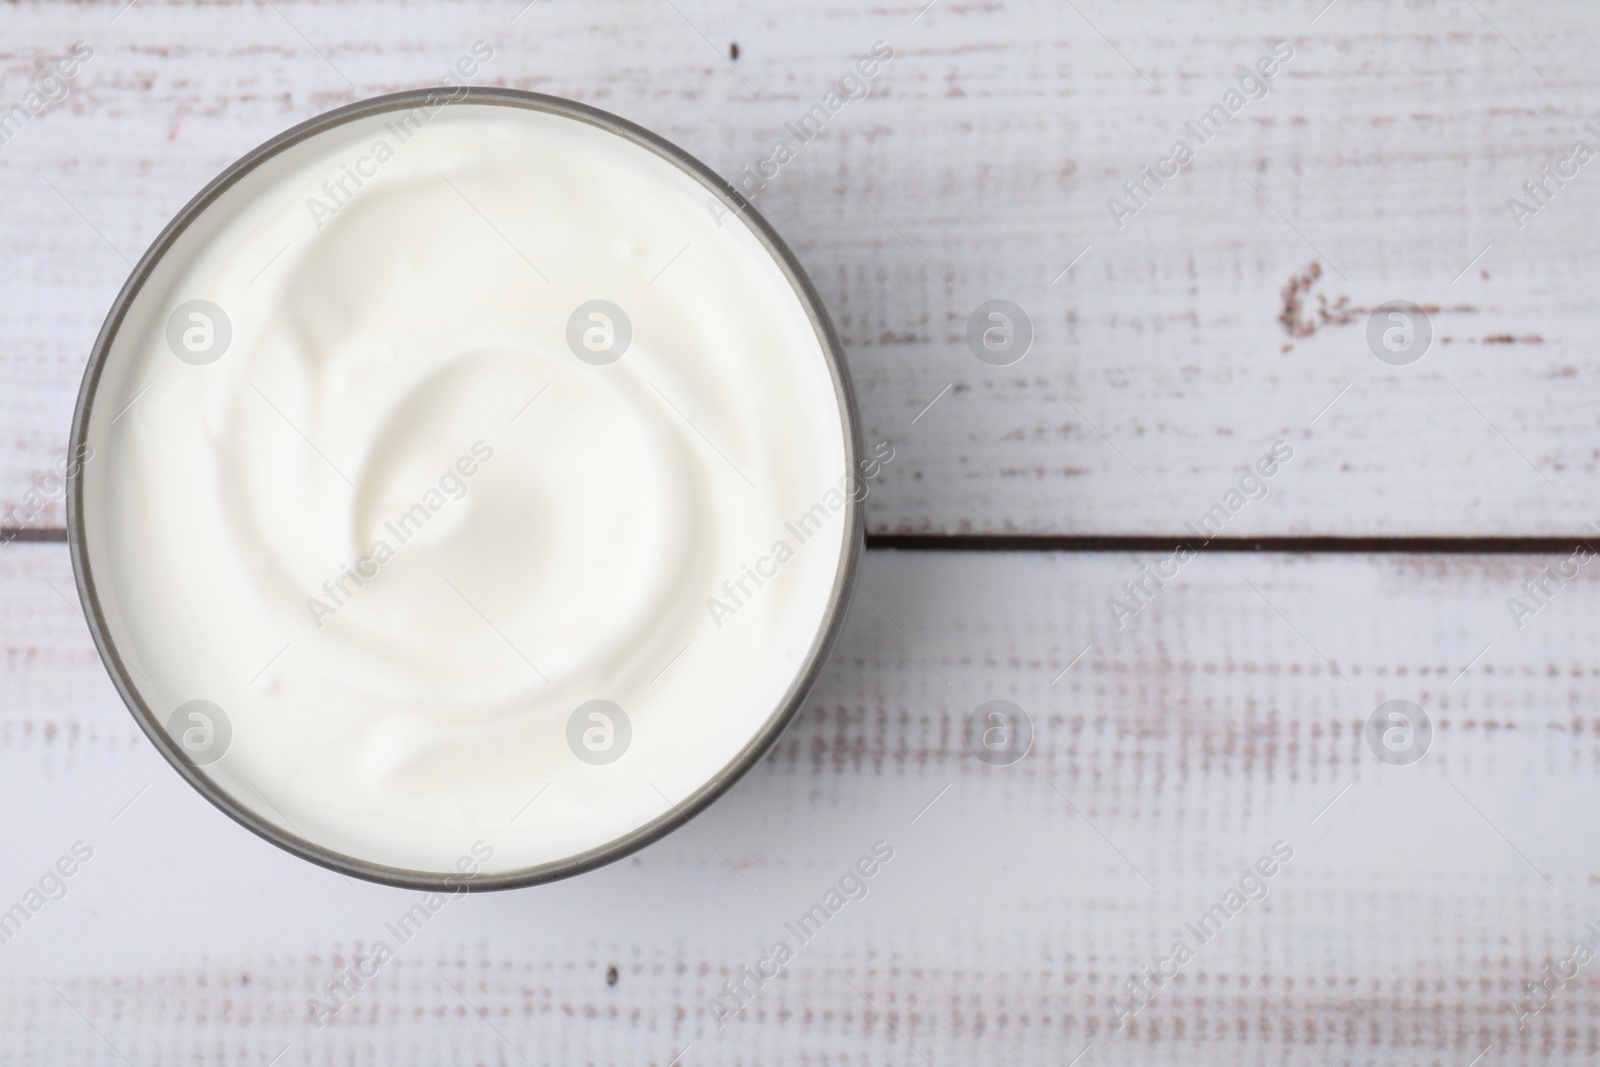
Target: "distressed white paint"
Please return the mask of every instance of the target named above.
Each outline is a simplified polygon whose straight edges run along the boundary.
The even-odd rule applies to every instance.
[[[766,762],[694,824],[630,859],[566,883],[450,903],[324,1031],[315,1031],[306,998],[421,896],[342,880],[260,843],[195,796],[152,752],[102,677],[79,618],[49,587],[71,581],[62,547],[30,544],[0,554],[5,697],[0,725],[0,809],[13,813],[0,866],[0,903],[7,905],[77,838],[93,843],[95,858],[0,953],[0,1015],[17,1062],[119,1063],[46,978],[130,1060],[261,1064],[292,1043],[286,1062],[520,1062],[496,1030],[532,1063],[666,1063],[687,1044],[685,1063],[921,1063],[907,1039],[933,1063],[1062,1063],[1091,1041],[1095,1063],[1320,1063],[1250,982],[1335,1064],[1466,1063],[1491,1041],[1499,1063],[1588,1063],[1596,1040],[1594,979],[1588,972],[1520,1035],[1506,999],[1593,916],[1599,673],[1592,665],[1600,584],[1584,578],[1516,631],[1502,601],[1541,562],[1528,558],[1206,556],[1192,562],[1125,631],[1115,630],[1103,601],[1146,560],[1122,555],[870,554],[842,647],[802,716]],[[1296,849],[1265,900],[1236,916],[1126,1032],[1111,1028],[1108,1000],[1280,838]],[[863,900],[846,906],[745,1015],[716,1030],[705,999],[722,980],[758,960],[876,839],[896,849]],[[1366,751],[1358,729],[1380,700],[1418,701],[1437,725],[1433,751],[1413,767],[1383,766]],[[1009,769],[981,765],[963,746],[970,710],[998,696],[1027,708],[1037,729],[1032,753]]]
[[[0,551],[1,906],[77,840],[93,841],[96,859],[0,953],[0,1050],[17,1063],[122,1063],[95,1028],[134,1062],[311,1062],[658,1063],[731,1063],[1032,1062],[1127,1063],[1272,1064],[1333,1063],[1497,1063],[1589,1062],[1600,1039],[1589,973],[1522,1033],[1506,1000],[1593,917],[1596,586],[1580,581],[1517,630],[1503,603],[1545,562],[1528,557],[1202,557],[1120,633],[1104,602],[1154,558],[871,554],[845,641],[804,714],[766,763],[689,828],[629,860],[568,883],[450,904],[333,1026],[313,1033],[306,998],[416,897],[342,880],[262,845],[190,792],[153,752],[110,689],[77,616],[63,547],[15,544]],[[1517,232],[1503,202],[1579,134],[1593,93],[1594,11],[1577,3],[1342,0],[1301,4],[936,4],[898,7],[534,3],[414,3],[166,4],[142,0],[116,19],[112,5],[12,4],[0,48],[0,101],[17,98],[40,63],[81,37],[99,49],[68,99],[0,149],[0,496],[10,505],[60,452],[84,357],[127,264],[208,177],[273,132],[354,97],[428,82],[477,37],[498,50],[485,80],[580,98],[655,128],[733,177],[877,38],[898,49],[884,79],[756,198],[812,272],[845,337],[869,432],[899,449],[868,505],[875,530],[1178,534],[1279,437],[1297,454],[1230,534],[1573,534],[1598,517],[1591,171]],[[1265,904],[1245,911],[1125,1033],[1109,1030],[1107,999],[1280,836],[1298,849]],[[878,837],[898,855],[750,1011],[717,1033],[703,1002]],[[1298,49],[1274,87],[1118,233],[1104,201],[1280,36]],[[1437,306],[1435,349],[1416,367],[1389,369],[1367,353],[1359,319],[1292,340],[1279,322],[1282,286],[1315,259],[1326,266],[1313,291],[1362,309],[1396,297]],[[1378,702],[1415,699],[1441,727],[1433,753],[1410,769],[1377,764],[1355,732]],[[961,346],[967,311],[998,296],[1035,311],[1036,349],[1016,368],[988,369]],[[1034,714],[1036,749],[1014,768],[987,768],[964,753],[965,716],[996,696]],[[734,39],[751,86],[720,57]]]
[[[1322,3],[934,4],[912,22],[919,6],[533,3],[310,3],[185,5],[142,0],[115,19],[115,6],[33,2],[7,9],[0,100],[19,98],[40,62],[84,38],[98,49],[68,97],[0,148],[0,328],[4,334],[0,498],[9,508],[60,453],[87,350],[129,265],[183,202],[232,159],[289,125],[353,98],[430,82],[479,37],[497,50],[482,79],[589,101],[662,132],[731,177],[768,155],[772,142],[879,38],[897,50],[867,99],[852,103],[755,198],[814,275],[848,346],[869,437],[892,439],[901,451],[868,505],[874,531],[1170,534],[1219,498],[1251,459],[1278,437],[1297,442],[1300,454],[1267,502],[1237,516],[1230,534],[1575,534],[1600,516],[1592,214],[1600,172],[1588,167],[1519,232],[1504,202],[1581,135],[1596,86],[1590,56],[1600,34],[1592,7],[1574,2],[1515,6],[1503,0],[1341,0],[1311,23]],[[1325,267],[1311,294],[1363,310],[1398,297],[1437,307],[1433,351],[1409,369],[1383,365],[1365,348],[1364,315],[1291,339],[1280,320],[1283,286],[1315,260]],[[1297,48],[1266,99],[1251,104],[1119,232],[1105,203],[1236,81],[1238,70],[1283,38]],[[981,300],[1016,300],[1036,321],[1034,351],[1013,368],[988,368],[964,348],[965,318]]]

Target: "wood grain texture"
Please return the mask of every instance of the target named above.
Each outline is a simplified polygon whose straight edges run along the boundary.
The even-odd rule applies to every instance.
[[[1201,555],[1120,630],[1106,602],[1163,555],[870,553],[845,639],[803,715],[764,763],[693,825],[629,859],[570,882],[449,903],[321,1030],[307,1002],[421,898],[328,874],[262,844],[201,801],[152,751],[111,689],[84,630],[63,545],[0,548],[0,914],[80,840],[94,856],[0,951],[0,1064],[670,1064],[1068,1064],[1200,1064],[1590,1064],[1600,1048],[1600,984],[1587,968],[1521,1029],[1510,1001],[1600,915],[1595,776],[1600,773],[1600,673],[1593,665],[1600,587],[1587,573],[1517,629],[1505,604],[1546,561],[1522,557]],[[883,76],[755,197],[817,281],[845,339],[869,434],[898,448],[867,506],[877,532],[1182,535],[1278,439],[1296,453],[1224,530],[1229,535],[1586,535],[1598,519],[1592,165],[1518,231],[1504,201],[1565,151],[1593,114],[1596,12],[1576,2],[1377,0],[1226,2],[838,4],[417,2],[139,3],[11,3],[0,17],[0,107],[22,97],[45,61],[83,39],[97,50],[69,94],[0,149],[0,506],[11,508],[60,456],[85,353],[131,261],[203,182],[247,149],[293,123],[354,98],[431,82],[477,38],[497,52],[481,80],[582,99],[654,128],[735,179],[877,39],[897,49]],[[1119,231],[1104,204],[1280,38],[1297,48],[1282,75]],[[706,1004],[879,839],[896,857],[722,1030]],[[1294,859],[1122,1030],[1109,1004],[1279,839]],[[1017,366],[988,368],[964,347],[967,314],[994,297],[1029,309],[1038,338]],[[1418,365],[1389,368],[1366,348],[1368,310],[1397,297],[1430,307],[1435,345]],[[1361,733],[1376,705],[1398,697],[1427,708],[1437,732],[1427,758],[1408,768],[1379,763]],[[1000,697],[1028,710],[1035,745],[1014,767],[985,766],[966,745],[972,709]],[[1285,286],[1320,264],[1285,325]],[[36,531],[61,525],[54,502],[27,520]]]
[[[431,82],[477,38],[496,49],[480,80],[573,97],[643,122],[736,179],[878,39],[896,49],[868,98],[851,103],[755,197],[815,278],[845,338],[869,438],[895,441],[900,454],[868,504],[873,531],[1178,534],[1278,438],[1299,450],[1264,501],[1232,519],[1230,534],[1575,534],[1587,532],[1599,484],[1593,167],[1585,168],[1518,230],[1505,202],[1588,132],[1600,30],[1592,4],[1396,0],[1261,2],[1016,3],[800,4],[454,2],[137,3],[131,6],[33,1],[7,4],[0,53],[0,102],[22,98],[44,62],[80,39],[97,49],[69,94],[0,147],[0,434],[0,506],[10,509],[60,456],[88,347],[131,262],[191,195],[232,159],[289,125],[351,99]],[[1282,39],[1296,48],[1266,97],[1247,106],[1119,230],[1106,203],[1236,82],[1240,69]],[[1012,368],[987,367],[965,348],[965,321],[980,302],[1001,297],[1024,306],[1037,328],[1032,352]],[[1365,343],[1367,312],[1394,298],[1432,308],[1433,349],[1409,368],[1379,363]],[[1285,287],[1315,263],[1321,272],[1285,323]],[[30,521],[60,524],[55,504]]]
[[[1491,1043],[1494,1064],[1590,1063],[1600,1042],[1600,983],[1586,970],[1520,1032],[1508,1001],[1596,917],[1600,674],[1593,665],[1600,583],[1581,576],[1517,631],[1503,603],[1544,561],[1479,557],[1202,555],[1119,632],[1104,601],[1149,560],[1125,555],[870,554],[842,647],[802,716],[765,762],[690,827],[623,862],[561,884],[450,903],[322,1030],[306,1002],[421,896],[344,880],[263,845],[204,804],[150,750],[104,679],[75,610],[50,588],[71,582],[61,545],[14,545],[0,556],[1,621],[0,808],[15,814],[0,861],[0,907],[7,907],[79,839],[95,856],[0,952],[0,1063],[264,1064],[287,1047],[282,1063],[668,1064],[698,1064],[1063,1063],[1092,1044],[1082,1064],[1308,1064],[1467,1063]],[[718,1030],[706,999],[770,946],[877,839],[896,854],[742,1014]],[[1113,1025],[1109,1002],[1280,839],[1295,855],[1125,1030]],[[1437,731],[1427,757],[1410,767],[1385,766],[1368,751],[1361,728],[1378,703],[1401,697],[1424,706]],[[1036,728],[1032,751],[1012,767],[985,766],[968,751],[964,724],[978,704],[999,697],[1021,705]]]

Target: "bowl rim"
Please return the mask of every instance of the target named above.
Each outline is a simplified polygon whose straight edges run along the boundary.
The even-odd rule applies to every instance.
[[[563,859],[493,875],[422,871],[393,867],[322,848],[289,827],[277,825],[245,808],[182,754],[141,695],[108,631],[91,568],[84,522],[82,469],[69,466],[66,500],[68,545],[77,589],[91,636],[116,690],[147,737],[190,786],[237,823],[281,849],[327,869],[385,885],[435,892],[487,891],[523,888],[573,876],[626,857],[683,826],[728,790],[767,753],[804,704],[844,626],[864,548],[863,508],[855,493],[846,494],[845,541],[821,626],[792,682],[772,714],[733,758],[694,792],[661,815],[604,844]],[[844,436],[846,471],[854,474],[864,452],[859,412],[843,349],[819,294],[788,245],[737,188],[681,147],[630,121],[590,105],[550,95],[509,88],[460,86],[413,89],[365,99],[332,109],[277,134],[233,162],[196,194],[159,233],[131,272],[112,305],[92,347],[72,417],[69,455],[76,455],[86,443],[99,381],[122,324],[152,271],[182,235],[216,199],[264,163],[294,145],[349,122],[422,106],[492,105],[528,109],[584,122],[623,138],[674,164],[747,224],[787,278],[813,326],[834,384]]]

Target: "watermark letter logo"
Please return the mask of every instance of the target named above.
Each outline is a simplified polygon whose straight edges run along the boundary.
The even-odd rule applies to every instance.
[[[630,746],[632,733],[630,720],[622,708],[610,701],[597,699],[588,701],[576,708],[569,718],[567,725],[567,741],[570,749],[579,760],[592,765],[607,765],[620,759]]]
[[[207,365],[221,358],[231,343],[231,322],[221,307],[208,300],[196,299],[182,303],[174,309],[166,323],[165,336],[170,349],[181,360],[192,365]]]
[[[213,702],[199,699],[186,702],[174,710],[167,720],[166,729],[175,742],[186,761],[195,766],[206,766],[221,760],[230,747],[232,738],[231,723],[224,711]]]
[[[596,299],[581,304],[569,317],[566,334],[569,347],[580,360],[593,365],[602,366],[616,362],[625,354],[631,342],[632,333],[630,320],[622,308],[611,301]]]
[[[1365,735],[1369,747],[1381,762],[1396,766],[1406,766],[1420,761],[1430,748],[1433,733],[1430,719],[1420,706],[1410,701],[1397,699],[1384,702],[1373,711],[1366,724]]]
[[[1031,748],[1033,737],[1033,728],[1030,717],[1021,707],[1010,701],[998,699],[988,701],[978,707],[967,720],[967,746],[979,760],[992,766],[1009,766],[1021,760]]]
[[[1399,300],[1383,303],[1369,315],[1366,332],[1369,349],[1383,362],[1396,366],[1408,366],[1421,360],[1431,346],[1433,330],[1430,316],[1419,306],[1408,301]]]
[[[1033,327],[1029,315],[1018,305],[1008,300],[990,300],[979,305],[970,315],[966,327],[966,338],[969,348],[979,360],[992,366],[1008,366],[1019,362],[1030,350],[1033,338]]]

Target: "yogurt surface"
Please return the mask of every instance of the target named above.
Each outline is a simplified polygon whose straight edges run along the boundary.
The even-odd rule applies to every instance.
[[[320,851],[411,872],[517,872],[603,848],[673,811],[752,745],[813,665],[840,589],[865,483],[854,477],[843,386],[794,282],[739,214],[708,209],[708,189],[676,163],[618,134],[563,114],[477,101],[365,116],[321,131],[268,158],[206,206],[153,269],[124,317],[92,395],[80,507],[85,561],[105,630],[137,695],[199,769],[237,804]]]

